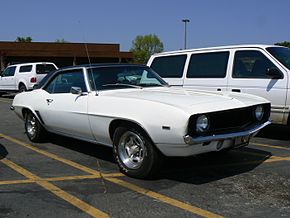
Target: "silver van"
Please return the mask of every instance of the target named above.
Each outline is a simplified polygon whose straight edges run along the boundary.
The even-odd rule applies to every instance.
[[[182,50],[162,53],[151,56],[147,64],[171,85],[176,86],[182,86],[188,88],[216,91],[224,91],[248,93],[263,97],[271,101],[271,118],[273,123],[290,125],[290,83],[289,79],[290,75],[290,48],[271,45],[238,45],[236,46],[228,46],[187,50]]]

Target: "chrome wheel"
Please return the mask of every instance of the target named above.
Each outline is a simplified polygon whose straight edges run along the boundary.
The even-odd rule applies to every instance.
[[[130,131],[126,131],[121,137],[119,143],[118,150],[120,158],[124,165],[130,169],[137,169],[142,165],[146,153],[146,149],[145,144],[141,137],[135,133]]]
[[[37,129],[37,125],[35,116],[33,116],[30,112],[27,116],[26,123],[26,130],[27,134],[31,137],[35,136]]]

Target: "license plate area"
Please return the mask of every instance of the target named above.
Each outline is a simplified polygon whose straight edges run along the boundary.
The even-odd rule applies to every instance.
[[[241,136],[243,137],[239,137],[235,138],[234,147],[239,147],[248,145],[251,137],[249,136]]]

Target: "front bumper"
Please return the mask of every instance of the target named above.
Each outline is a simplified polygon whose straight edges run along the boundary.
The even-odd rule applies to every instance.
[[[180,143],[157,143],[156,145],[161,152],[166,156],[180,156],[178,157],[190,156],[205,153],[223,150],[223,149],[227,149],[239,147],[248,145],[250,139],[257,134],[259,130],[272,123],[268,121],[264,123],[244,131],[227,134],[221,134],[201,137],[184,136],[184,142],[179,144]]]
[[[189,145],[191,145],[205,143],[213,141],[220,141],[225,140],[238,138],[242,137],[253,136],[258,133],[258,131],[265,127],[271,123],[272,122],[268,121],[264,123],[256,126],[250,129],[244,131],[231,133],[225,134],[221,134],[206,136],[192,137],[188,135],[184,136],[184,142]]]

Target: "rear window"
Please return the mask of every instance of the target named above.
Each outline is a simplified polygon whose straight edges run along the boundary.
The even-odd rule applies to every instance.
[[[177,55],[175,56],[170,56],[160,57],[156,57],[153,61],[150,67],[162,77],[167,78],[181,78],[183,74],[184,67],[187,56],[185,55]]]
[[[36,73],[39,74],[46,74],[57,69],[56,68],[54,65],[50,64],[37,64],[36,67]]]
[[[25,66],[21,66],[19,70],[20,73],[29,72],[31,72],[32,68],[32,65],[23,65]]]
[[[229,55],[229,52],[211,52],[213,53],[209,53],[193,54],[191,57],[190,63],[188,68],[187,77],[188,78],[224,78],[226,75],[227,68]]]

